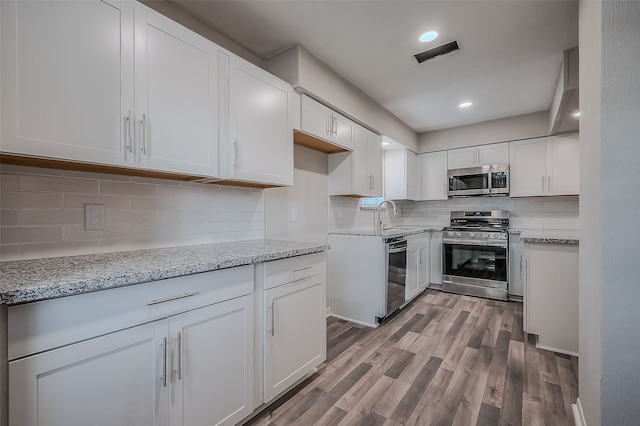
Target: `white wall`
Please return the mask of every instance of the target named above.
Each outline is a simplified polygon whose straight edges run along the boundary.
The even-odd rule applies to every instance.
[[[581,70],[587,74],[580,77],[581,139],[586,141],[581,158],[588,167],[581,167],[581,185],[584,189],[581,201],[583,214],[581,226],[585,231],[580,254],[580,397],[588,426],[638,424],[640,409],[637,398],[640,381],[640,331],[638,327],[640,291],[637,269],[638,228],[632,220],[640,214],[640,192],[633,178],[640,163],[640,80],[637,75],[640,68],[640,1],[581,1],[580,22]]]
[[[323,243],[327,243],[328,225],[328,158],[327,154],[296,145],[294,149],[294,185],[290,187],[272,188],[264,190],[265,207],[266,237],[270,239],[293,240]],[[291,222],[292,208],[297,208],[297,222]]]
[[[0,176],[0,261],[99,253],[264,238],[265,231],[263,190],[247,188],[124,176],[2,165]],[[84,230],[84,207],[87,203],[105,205],[105,230]]]
[[[492,143],[547,136],[549,132],[549,120],[548,111],[539,112],[483,122],[469,125],[423,133],[419,135],[418,152],[422,153]]]

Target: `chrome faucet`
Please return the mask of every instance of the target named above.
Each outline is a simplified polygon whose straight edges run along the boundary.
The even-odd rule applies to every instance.
[[[386,203],[390,203],[393,207],[393,215],[395,216],[398,212],[398,210],[396,204],[391,200],[383,200],[378,206],[374,215],[374,223],[375,231],[379,233],[384,229],[384,224],[382,220],[381,213],[381,207]],[[377,214],[377,218],[376,220],[376,216]]]

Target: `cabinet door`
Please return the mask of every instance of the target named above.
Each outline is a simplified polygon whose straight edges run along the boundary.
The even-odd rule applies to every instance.
[[[441,151],[437,152],[421,154],[422,196],[422,200],[443,200],[448,198],[447,167],[447,151]]]
[[[427,239],[427,245],[420,248],[419,253],[418,276],[418,286],[420,290],[424,290],[428,287],[430,278],[430,239]]]
[[[136,106],[135,125],[137,159],[142,167],[166,171],[217,176],[217,138],[218,134],[217,115],[217,48],[213,43],[141,4],[136,3],[135,16],[136,21],[135,32],[136,47],[135,58],[135,102]]]
[[[448,153],[448,169],[457,169],[461,168],[472,167],[478,164],[477,157],[478,153],[477,151],[477,147],[472,147],[449,150]]]
[[[355,142],[354,149],[350,155],[351,159],[351,180],[353,183],[353,194],[356,194],[366,196],[370,193],[371,181],[371,176],[369,172],[369,137],[368,132],[365,128],[358,126],[355,131]]]
[[[421,200],[422,190],[421,160],[420,156],[408,150],[405,150],[406,154],[406,176],[407,198],[411,200]]]
[[[189,426],[214,425],[234,425],[252,412],[253,406],[253,299],[251,295],[238,298],[190,311],[169,319],[169,335],[171,339],[171,375],[172,395],[170,412],[171,424]]]
[[[9,424],[25,426],[43,424],[50,426],[87,425],[168,425],[168,387],[164,386],[162,376],[166,350],[163,338],[166,334],[166,320],[162,320],[38,354],[9,363]]]
[[[265,321],[266,327],[264,362],[265,375],[264,392],[266,402],[271,400],[308,373],[319,364],[326,359],[326,339],[325,296],[326,274],[321,274],[277,287],[265,291]]]
[[[520,241],[520,233],[509,233],[509,267],[508,290],[509,296],[515,296],[522,297],[524,296],[523,269],[523,256],[524,256],[522,244]]]
[[[334,132],[332,137],[337,144],[345,148],[350,149],[354,149],[354,135],[356,124],[350,120],[343,116],[334,112],[332,115],[332,118],[334,122]]]
[[[125,136],[128,127],[126,119],[133,110],[133,2],[88,0],[80,2],[60,1],[33,2],[8,0],[1,2],[2,100],[2,151],[62,159],[117,165],[125,164]]]
[[[500,143],[478,146],[477,162],[479,166],[486,165],[500,165],[509,163],[509,142]]]
[[[232,55],[229,59],[230,69],[229,104],[229,145],[233,147],[230,151],[230,177],[239,180],[278,185],[291,185],[293,181],[293,131],[291,115],[292,109],[292,90],[287,84],[257,67]]]
[[[431,236],[430,259],[430,282],[437,284],[442,284],[442,231],[434,231]]]
[[[371,197],[378,197],[383,195],[382,174],[382,164],[383,158],[382,145],[382,137],[370,131],[367,131],[368,135],[367,154],[368,175],[371,183],[369,187],[369,191],[365,194]]]
[[[566,136],[553,136],[548,146],[547,157],[548,155],[548,177],[547,186],[549,194],[558,195],[579,195],[579,181],[580,151],[578,134]]]
[[[332,117],[331,110],[318,102],[302,94],[301,99],[301,130],[305,132],[321,138],[327,140],[331,139],[330,125]]]
[[[407,302],[417,295],[420,290],[419,282],[420,256],[420,249],[416,249],[412,250],[407,250],[407,269],[406,276],[405,299]]]
[[[537,139],[520,141],[510,143],[510,197],[543,195],[546,191],[547,161],[546,147],[548,138],[541,138]]]

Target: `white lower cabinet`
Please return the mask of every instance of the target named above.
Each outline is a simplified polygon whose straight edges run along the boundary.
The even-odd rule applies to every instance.
[[[548,244],[526,243],[525,247],[526,261],[526,273],[524,307],[523,317],[524,321],[524,330],[528,333],[537,335],[537,346],[543,349],[578,356],[579,325],[578,308],[579,282],[579,246],[575,244]]]
[[[312,255],[302,256],[280,261],[269,262],[265,266],[265,284],[264,303],[265,309],[264,324],[265,339],[264,354],[264,402],[269,402],[288,389],[326,359],[326,262],[324,253]],[[283,271],[290,270],[289,282],[282,284]]]
[[[428,286],[430,275],[430,234],[427,232],[419,234],[411,235],[407,236],[407,264],[406,287],[406,301],[411,300]]]
[[[117,300],[118,295],[127,300],[109,309],[115,323],[142,315],[156,319],[150,322],[23,357],[18,356],[9,363],[9,424],[22,426],[37,425],[170,425],[175,426],[234,425],[253,411],[253,294],[236,297],[232,282],[218,285],[231,299],[189,310],[188,307],[212,296],[205,294],[212,286],[200,285],[177,297],[153,299],[146,308],[126,309],[141,291],[134,286],[106,291],[104,302]],[[99,292],[69,298],[82,303],[75,305],[76,312],[68,314],[69,321],[59,319],[70,302],[65,298],[36,303],[24,311],[34,318],[31,329],[41,331],[23,335],[20,324],[10,334],[10,349],[12,341],[48,340],[48,325],[35,318],[40,314],[58,313],[53,323],[67,322],[72,326],[57,337],[61,343],[66,336],[77,335],[77,329],[86,329],[88,323],[97,335],[104,318],[100,315],[106,308],[99,306],[87,310],[101,298]],[[205,273],[183,278],[188,282],[202,279]],[[21,319],[20,309],[15,315],[10,312],[9,322]],[[156,294],[166,290],[176,292],[176,287],[160,289]],[[163,312],[187,311],[166,316]]]

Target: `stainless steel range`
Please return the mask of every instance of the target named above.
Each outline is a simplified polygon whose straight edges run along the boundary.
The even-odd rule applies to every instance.
[[[452,211],[450,221],[451,225],[443,230],[443,279],[442,290],[449,292],[478,296],[502,300],[508,300],[509,239],[508,241],[509,211]]]

